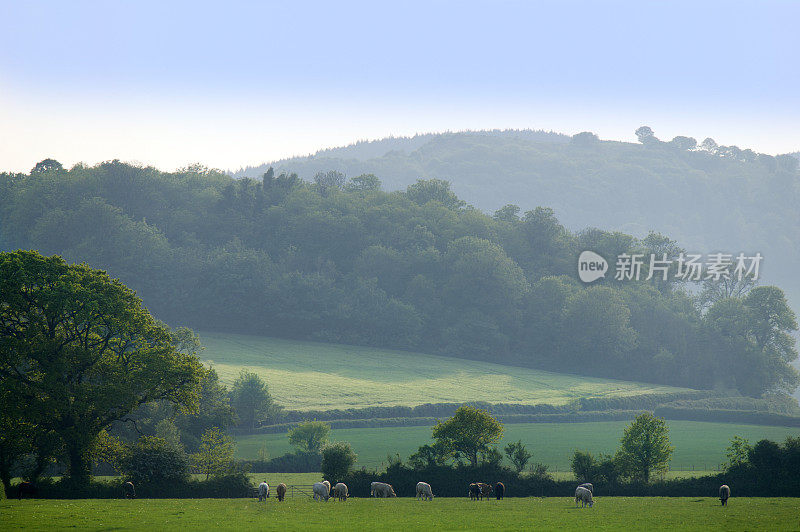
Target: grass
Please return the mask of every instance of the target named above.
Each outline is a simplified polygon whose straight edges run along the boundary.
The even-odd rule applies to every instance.
[[[230,385],[243,368],[255,372],[265,379],[276,402],[289,409],[298,410],[362,408],[372,406],[415,406],[420,404],[477,401],[528,404],[565,404],[582,397],[634,396],[649,393],[678,391],[682,388],[563,374],[455,358],[367,347],[297,341],[234,334],[200,333],[201,339],[206,348],[201,355],[204,361],[214,366],[224,384]]]
[[[614,422],[506,424],[501,449],[507,442],[521,440],[533,454],[533,461],[540,462],[560,471],[568,470],[570,457],[575,449],[587,450],[593,453],[613,453],[617,448],[624,428],[629,422]],[[688,469],[709,470],[726,461],[725,450],[734,435],[739,435],[754,443],[760,439],[783,440],[788,436],[800,436],[800,429],[780,427],[685,421],[667,421],[671,443],[675,449],[672,460],[672,469]],[[349,441],[358,455],[358,465],[380,469],[388,453],[399,453],[404,460],[421,445],[430,442],[432,427],[386,427],[382,428],[337,429],[331,431],[331,441]],[[242,436],[237,437],[236,453],[238,458],[255,458],[260,447],[265,445],[272,458],[291,450],[286,433]]]
[[[511,498],[478,502],[462,498],[437,498],[432,503],[410,499],[351,499],[346,502],[316,503],[305,497],[297,497],[279,503],[273,498],[261,504],[252,499],[128,500],[43,500],[0,501],[0,516],[4,530],[21,529],[48,530],[52,529],[199,530],[239,530],[247,528],[259,529],[306,530],[313,528],[335,530],[478,530],[575,530],[580,529],[619,530],[796,530],[800,527],[800,499],[782,498],[733,498],[724,509],[715,498],[657,498],[597,497],[594,508],[576,509],[572,498]]]

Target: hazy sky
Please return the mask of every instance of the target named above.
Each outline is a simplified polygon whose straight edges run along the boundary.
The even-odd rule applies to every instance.
[[[773,154],[800,150],[800,2],[647,2],[434,2],[344,2],[273,4],[262,2],[21,2],[0,0],[0,171],[27,171],[39,160],[52,156],[68,166],[80,161],[92,164],[113,158],[151,164],[167,171],[194,162],[228,170],[360,140],[433,131],[503,128],[549,129],[570,134],[590,129],[604,139],[635,140],[634,129],[649,124],[662,140],[683,134]]]

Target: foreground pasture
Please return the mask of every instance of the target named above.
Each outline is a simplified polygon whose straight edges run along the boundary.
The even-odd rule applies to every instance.
[[[189,529],[243,529],[247,527],[294,530],[318,527],[330,530],[394,530],[423,529],[452,530],[461,529],[504,530],[540,529],[673,530],[800,530],[800,499],[780,498],[732,498],[727,508],[720,507],[718,499],[709,498],[597,498],[594,509],[576,509],[572,498],[509,498],[502,501],[471,501],[466,498],[437,498],[432,503],[411,499],[351,499],[345,502],[316,503],[307,498],[293,498],[279,504],[274,498],[263,504],[250,499],[141,500],[50,500],[0,501],[0,521],[3,529],[153,529],[166,530]]]

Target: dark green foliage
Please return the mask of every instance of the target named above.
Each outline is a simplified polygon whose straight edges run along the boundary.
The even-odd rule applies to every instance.
[[[478,465],[479,459],[490,462],[496,461],[496,450],[491,446],[499,441],[503,433],[503,425],[484,410],[462,405],[452,417],[444,421],[439,421],[433,429],[432,437],[441,448],[448,453],[448,457],[460,461],[465,458],[474,468]],[[501,460],[503,455],[499,455]]]
[[[526,448],[520,439],[519,441],[508,443],[504,449],[505,453],[514,466],[515,470],[519,473],[524,469],[528,462],[532,457],[532,455]]]
[[[592,249],[609,257],[621,252],[672,249],[678,244],[656,233],[639,242],[629,235],[593,229],[573,234],[551,208],[502,208],[493,218],[463,204],[446,181],[431,179],[408,183],[405,192],[384,192],[366,171],[346,172],[357,177],[345,184],[343,170],[324,169],[314,184],[286,171],[259,171],[260,178],[234,180],[218,172],[195,166],[171,174],[112,161],[90,168],[54,169],[28,176],[3,174],[0,184],[0,245],[38,249],[104,268],[131,285],[161,319],[208,329],[419,350],[547,369],[708,389],[720,384],[750,396],[792,388],[798,378],[789,365],[794,354],[790,314],[764,331],[764,309],[779,308],[781,291],[771,288],[760,297],[713,309],[704,317],[687,294],[674,284],[602,280],[587,288],[575,279],[575,259],[580,249]],[[441,137],[435,149],[453,147],[466,158],[476,144],[493,151],[504,143],[539,154],[544,145],[524,146],[538,135],[529,132]],[[735,163],[720,155],[687,151],[662,143],[652,146],[618,146],[640,164],[642,158],[685,157],[727,168]],[[546,134],[552,148],[585,164],[590,152],[612,150],[611,144],[592,140],[589,148]],[[744,312],[749,315],[744,338],[725,326]],[[245,418],[249,427],[276,420]],[[518,198],[518,192],[507,192],[502,205]],[[633,179],[627,170],[617,178],[622,181]]]
[[[288,437],[290,444],[296,447],[300,452],[315,453],[319,453],[323,446],[327,443],[331,428],[330,424],[320,421],[313,420],[298,424],[297,426],[288,431]]]
[[[237,416],[239,425],[252,430],[262,424],[274,423],[281,416],[281,408],[275,404],[269,392],[267,385],[257,374],[243,370],[234,382],[230,392],[230,403]]]
[[[653,474],[662,473],[668,469],[669,461],[674,449],[670,444],[667,426],[664,419],[656,417],[648,412],[639,415],[625,430],[621,440],[620,447],[614,459],[621,467],[623,474],[635,480],[640,480],[647,483]]]
[[[324,478],[329,480],[334,483],[345,477],[350,471],[357,460],[357,456],[348,442],[335,442],[325,445],[322,449],[321,454],[322,458],[321,465],[321,471]]]
[[[189,477],[189,465],[187,457],[183,450],[172,445],[162,438],[143,436],[135,444],[131,445],[122,461],[121,468],[125,478],[133,482],[138,491],[140,485],[178,483],[187,481]]]
[[[3,382],[0,392],[11,391],[27,407],[20,412],[23,421],[36,429],[28,435],[42,456],[52,456],[55,447],[50,436],[55,435],[67,459],[71,481],[77,485],[88,483],[91,469],[91,448],[100,432],[141,405],[156,400],[168,401],[191,408],[196,406],[198,385],[204,371],[196,356],[176,351],[168,328],[155,320],[132,290],[102,271],[90,269],[86,264],[69,265],[59,256],[45,257],[33,251],[0,252],[0,378]]]
[[[319,453],[299,452],[289,453],[267,460],[245,460],[237,462],[238,465],[253,473],[272,472],[299,473],[300,472],[316,472],[321,471],[321,461],[322,457]]]

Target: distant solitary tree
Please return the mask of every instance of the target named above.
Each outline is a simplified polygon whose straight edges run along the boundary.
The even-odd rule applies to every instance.
[[[593,481],[595,472],[597,467],[597,461],[591,453],[578,450],[576,450],[571,460],[571,469],[576,479],[580,482],[589,482]]]
[[[521,472],[525,467],[532,456],[532,455],[526,448],[524,444],[520,441],[510,443],[505,446],[504,451],[507,456],[514,466],[517,472]]]
[[[619,460],[628,476],[648,483],[652,474],[665,472],[674,449],[670,444],[667,427],[663,418],[654,417],[649,411],[639,415],[624,431],[618,456]]]
[[[322,449],[321,471],[324,478],[332,482],[339,481],[347,475],[357,460],[357,456],[352,449],[350,443],[344,442],[337,442],[325,445]]]
[[[321,421],[314,420],[302,423],[289,431],[289,443],[303,451],[314,453],[318,453],[327,441],[330,433],[330,425]]]
[[[728,459],[727,469],[740,466],[748,462],[749,460],[749,454],[753,449],[748,440],[736,435],[731,440],[730,446],[726,449],[726,456]]]
[[[278,414],[280,409],[274,402],[268,390],[267,384],[255,373],[243,370],[233,384],[231,391],[231,404],[235,410],[241,425],[253,429],[265,422],[273,420]]]
[[[479,454],[487,454],[490,450],[490,445],[497,443],[503,435],[503,425],[490,415],[487,411],[468,406],[462,406],[455,412],[454,416],[443,422],[438,422],[433,431],[433,438],[449,451],[454,456],[464,456],[473,467],[477,467]]]
[[[232,470],[234,453],[234,444],[233,440],[218,428],[214,427],[205,431],[201,437],[201,443],[197,453],[192,455],[192,463],[198,468],[199,472],[206,474],[206,481],[212,475],[217,476],[224,475]]]

